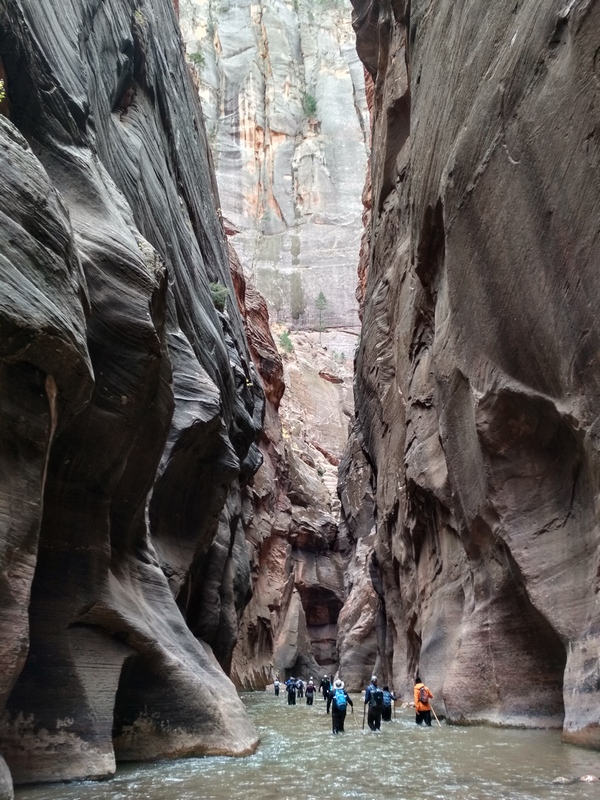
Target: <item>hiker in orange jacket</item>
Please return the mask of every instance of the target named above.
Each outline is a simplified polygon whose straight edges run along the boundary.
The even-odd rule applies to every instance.
[[[431,709],[429,701],[433,696],[428,687],[423,683],[417,674],[414,689],[414,701],[416,713],[415,722],[420,725],[424,722],[426,725],[431,726]]]

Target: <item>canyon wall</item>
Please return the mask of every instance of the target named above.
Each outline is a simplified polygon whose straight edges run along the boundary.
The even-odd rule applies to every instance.
[[[245,754],[256,748],[258,737],[226,673],[237,635],[237,621],[251,593],[250,564],[243,531],[247,485],[263,460],[257,445],[266,401],[248,349],[229,268],[229,258],[200,106],[189,72],[171,0],[0,0],[0,75],[6,95],[0,106],[2,224],[0,228],[0,531],[2,664],[0,746],[15,783],[108,776],[114,772],[116,760],[142,760],[194,754]],[[2,761],[0,797],[11,796],[11,779]]]
[[[599,576],[600,564],[597,500],[599,473],[598,421],[600,417],[598,296],[599,218],[596,212],[600,166],[597,125],[599,4],[588,0],[517,0],[511,3],[354,0],[354,20],[358,51],[374,82],[370,246],[365,249],[363,333],[356,363],[356,420],[339,481],[352,578],[349,599],[340,616],[340,663],[359,681],[364,653],[408,698],[418,669],[450,722],[562,727],[566,741],[600,748]]]
[[[180,15],[188,56],[197,73],[201,99],[214,158],[223,214],[235,235],[234,242],[245,269],[268,300],[273,320],[304,329],[359,325],[354,293],[356,264],[362,228],[360,197],[367,163],[369,122],[365,98],[363,68],[357,56],[348,0],[263,0],[257,3],[246,0],[180,0]],[[322,292],[327,304],[320,310],[315,302]]]
[[[251,564],[252,596],[241,616],[238,640],[233,655],[231,678],[243,689],[263,689],[278,676],[281,680],[293,675],[305,679],[337,671],[337,622],[344,599],[343,565],[338,542],[339,502],[335,494],[337,468],[345,446],[348,420],[353,411],[351,394],[352,372],[349,364],[334,360],[318,342],[318,333],[300,333],[290,336],[291,351],[270,360],[277,367],[264,380],[267,399],[264,430],[260,442],[264,463],[247,489],[248,511],[245,529]],[[248,337],[252,353],[264,352],[270,333],[265,300],[254,290],[251,308],[247,302],[249,325]],[[255,360],[264,376],[264,359]]]
[[[246,303],[250,346],[267,389],[265,429],[259,445],[265,463],[247,490],[243,525],[250,555],[252,596],[240,619],[240,635],[231,660],[231,677],[240,688],[263,688],[277,675],[308,677],[337,670],[337,618],[345,596],[337,528],[339,505],[335,492],[338,465],[344,449],[352,406],[349,390],[358,323],[354,273],[362,228],[360,194],[366,166],[368,128],[363,69],[355,50],[350,5],[340,0],[300,0],[292,4],[275,0],[215,4],[212,0],[184,0],[180,5],[180,19],[190,65],[194,70],[215,165],[224,226],[239,256],[233,269],[239,286],[249,275],[266,297],[284,361],[270,350],[266,361],[260,354],[269,338],[267,308],[261,301]],[[268,388],[274,380],[287,386],[284,397]],[[286,327],[305,330],[290,339]],[[343,326],[317,335],[309,330]],[[200,586],[209,572],[196,579]]]

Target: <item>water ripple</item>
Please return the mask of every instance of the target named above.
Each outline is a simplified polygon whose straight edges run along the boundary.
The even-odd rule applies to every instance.
[[[356,712],[346,718],[346,734],[331,735],[331,722],[322,700],[312,707],[301,704],[289,708],[283,699],[264,693],[250,693],[242,696],[261,736],[261,746],[255,754],[244,759],[211,758],[122,766],[113,781],[24,788],[16,791],[17,800],[286,800],[476,800],[600,800],[598,784],[554,785],[550,782],[558,775],[577,778],[586,773],[600,774],[600,754],[561,744],[559,732],[530,731],[467,727],[418,728],[414,723],[414,711],[399,710],[391,723],[383,723],[381,734],[362,729],[362,699],[354,696]]]

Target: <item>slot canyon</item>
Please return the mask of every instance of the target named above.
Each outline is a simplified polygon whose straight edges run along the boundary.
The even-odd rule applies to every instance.
[[[293,676],[340,676],[349,692],[361,692],[374,672],[410,700],[417,673],[426,679],[445,725],[556,730],[565,744],[600,751],[600,428],[600,329],[595,299],[600,297],[599,3],[595,0],[351,0],[0,0],[0,799],[13,798],[20,785],[110,779],[121,763],[254,754],[262,737],[241,696]]]

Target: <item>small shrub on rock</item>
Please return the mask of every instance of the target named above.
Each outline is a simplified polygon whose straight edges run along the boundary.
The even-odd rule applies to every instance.
[[[289,331],[287,331],[279,335],[279,341],[282,348],[288,354],[293,352],[293,345],[289,335]]]
[[[225,308],[226,303],[229,292],[228,288],[220,283],[216,282],[209,284],[212,302],[218,311],[223,312]]]

